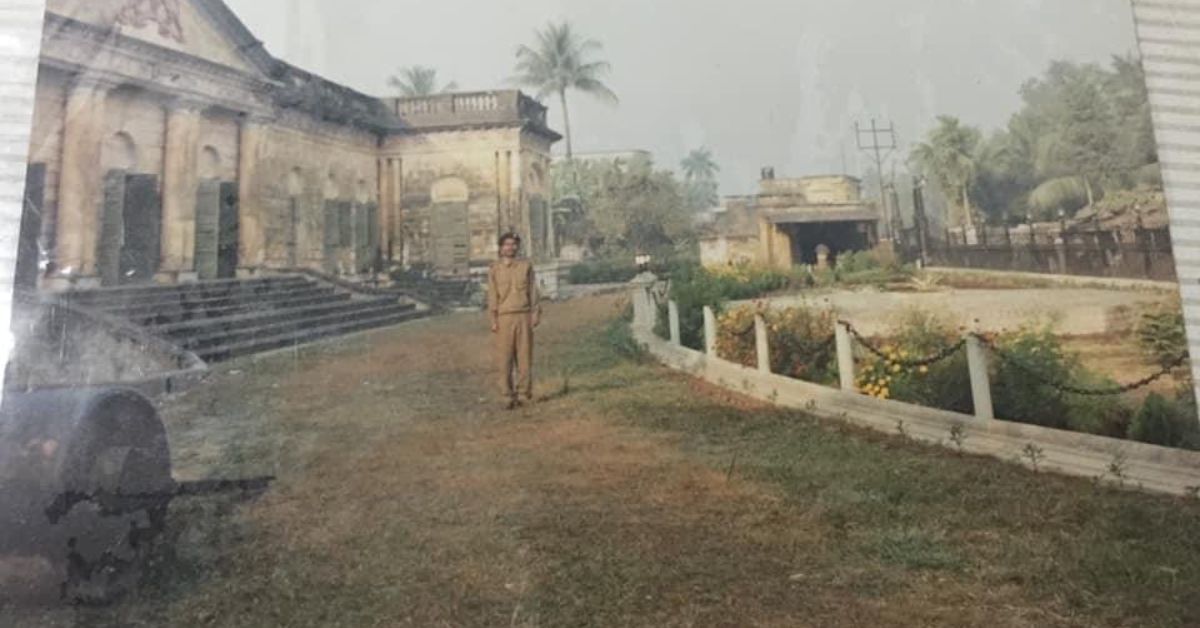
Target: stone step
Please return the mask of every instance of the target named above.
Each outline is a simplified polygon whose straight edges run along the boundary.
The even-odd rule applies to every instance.
[[[110,288],[70,292],[63,295],[63,299],[69,303],[83,306],[98,307],[113,307],[128,304],[148,304],[173,301],[182,298],[211,298],[235,294],[261,294],[316,284],[311,280],[301,276],[285,276],[280,278],[236,280],[225,280],[184,284],[169,286],[153,286]]]
[[[283,298],[302,295],[308,292],[320,291],[331,292],[335,288],[312,282],[301,284],[285,286],[270,289],[234,291],[223,294],[202,294],[158,295],[143,301],[133,301],[109,302],[89,305],[115,315],[126,313],[136,313],[140,310],[148,310],[156,308],[184,306],[191,308],[212,306],[217,307],[242,302],[253,302],[269,298]]]
[[[186,336],[176,341],[184,348],[194,352],[221,345],[234,345],[252,342],[258,338],[277,336],[306,329],[319,328],[339,323],[371,318],[387,313],[397,313],[415,310],[415,305],[384,301],[375,303],[358,303],[356,308],[350,310],[281,320],[275,319],[251,326],[240,327],[235,330],[221,330]]]
[[[266,337],[259,337],[243,343],[221,345],[204,349],[196,353],[207,362],[221,361],[256,353],[305,344],[326,338],[392,325],[426,316],[428,312],[414,309],[409,309],[404,311],[382,313],[372,317],[335,323],[329,325]]]
[[[226,317],[244,313],[249,313],[271,309],[278,310],[352,299],[350,293],[340,293],[332,288],[317,287],[312,289],[287,293],[264,295],[252,299],[224,300],[203,304],[181,303],[166,305],[141,307],[134,309],[108,311],[109,314],[127,319],[136,324],[144,326],[164,325],[173,323]]]
[[[278,310],[240,314],[225,317],[195,320],[147,327],[148,331],[160,336],[178,341],[193,335],[209,334],[218,331],[229,333],[242,329],[276,321],[294,320],[337,313],[349,313],[368,304],[385,303],[397,303],[396,299],[372,299],[359,301],[350,300]]]

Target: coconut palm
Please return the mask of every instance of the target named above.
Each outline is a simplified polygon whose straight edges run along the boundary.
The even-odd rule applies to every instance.
[[[401,68],[399,73],[389,78],[388,82],[390,86],[398,90],[403,97],[420,97],[453,91],[457,89],[457,84],[451,81],[438,89],[437,69],[429,67],[415,65]]]
[[[514,81],[533,90],[539,100],[556,93],[562,106],[567,158],[572,158],[572,139],[566,91],[573,89],[613,103],[617,102],[617,96],[601,79],[610,69],[610,65],[605,61],[593,59],[592,55],[600,51],[602,46],[599,42],[581,37],[567,22],[558,24],[550,22],[545,28],[536,32],[536,44],[532,47],[522,45],[517,50],[516,74]]]
[[[707,181],[715,179],[716,173],[721,170],[714,160],[711,151],[706,147],[691,150],[681,162],[681,167],[684,173],[686,181]]]
[[[955,195],[960,200],[966,227],[974,228],[973,212],[970,196],[970,188],[976,172],[976,152],[982,138],[978,130],[964,125],[954,116],[938,116],[938,126],[928,134],[928,141],[915,146],[909,158],[919,171],[933,177],[946,192]]]

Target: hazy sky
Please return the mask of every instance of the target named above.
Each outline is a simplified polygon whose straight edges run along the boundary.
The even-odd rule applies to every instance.
[[[673,168],[690,147],[709,145],[722,168],[722,194],[752,192],[761,166],[773,165],[779,177],[842,171],[843,153],[851,174],[861,175],[868,162],[854,147],[854,121],[893,120],[903,147],[919,140],[937,114],[948,113],[988,129],[1002,126],[1019,105],[1018,88],[1024,80],[1041,73],[1052,59],[1106,62],[1112,54],[1137,51],[1128,0],[646,0],[226,0],[274,54],[335,80],[372,94],[389,94],[385,79],[399,66],[417,64],[437,67],[443,80],[455,80],[463,90],[507,87],[517,44],[531,41],[533,30],[551,20],[570,20],[581,32],[604,43],[604,56],[614,67],[608,82],[622,100],[615,108],[575,94],[571,110],[576,152],[641,148],[652,151],[658,163]],[[290,15],[295,23],[305,46],[290,45],[287,24]],[[558,102],[550,102],[552,124],[562,127]]]

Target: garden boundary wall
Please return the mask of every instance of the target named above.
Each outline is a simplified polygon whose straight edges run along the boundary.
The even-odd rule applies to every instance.
[[[741,394],[783,407],[800,409],[825,419],[834,419],[931,444],[959,449],[965,453],[984,455],[1016,463],[1038,470],[1088,478],[1120,486],[1167,494],[1200,497],[1200,452],[1177,449],[929,408],[892,400],[879,399],[855,392],[815,384],[769,372],[761,367],[751,368],[719,358],[714,349],[715,327],[711,310],[706,311],[707,351],[691,350],[678,343],[677,307],[670,307],[672,340],[662,339],[653,332],[654,310],[653,283],[635,279],[631,297],[635,312],[631,330],[636,341],[665,366]],[[983,413],[990,415],[990,398]]]

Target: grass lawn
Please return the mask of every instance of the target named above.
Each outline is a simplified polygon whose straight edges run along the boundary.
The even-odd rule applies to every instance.
[[[45,625],[163,626],[1196,626],[1200,618],[1200,502],[1130,493],[915,444],[763,406],[657,367],[628,352],[612,296],[552,305],[539,335],[539,405],[511,413],[498,409],[482,320],[470,313],[423,321],[317,348],[224,367],[209,385],[174,399],[166,407],[180,477],[276,474],[278,482],[257,500],[198,499],[173,506],[168,537],[141,594],[115,607],[38,616]]]

